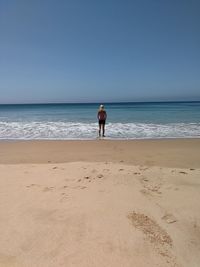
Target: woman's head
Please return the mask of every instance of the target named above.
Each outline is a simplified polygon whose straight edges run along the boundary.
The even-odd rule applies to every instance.
[[[104,108],[104,105],[101,104],[99,108],[101,110],[105,109]]]

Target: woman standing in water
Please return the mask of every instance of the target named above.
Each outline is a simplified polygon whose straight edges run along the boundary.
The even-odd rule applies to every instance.
[[[101,136],[101,132],[102,132],[102,136],[105,137],[105,125],[107,117],[107,114],[105,110],[103,105],[100,105],[100,106],[97,116],[99,123],[99,137]]]

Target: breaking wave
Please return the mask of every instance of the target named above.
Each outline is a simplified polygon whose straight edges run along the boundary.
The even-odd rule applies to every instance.
[[[93,139],[97,138],[98,132],[98,127],[97,123],[65,122],[48,122],[34,121],[28,122],[22,121],[12,122],[0,122],[0,140],[82,140]],[[110,139],[146,139],[169,138],[200,138],[200,123],[177,123],[161,124],[139,123],[107,123],[106,126],[106,137]]]

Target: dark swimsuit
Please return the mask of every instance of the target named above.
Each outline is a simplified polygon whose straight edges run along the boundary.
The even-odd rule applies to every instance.
[[[99,120],[99,125],[102,125],[100,124],[105,125],[105,120]]]
[[[107,115],[106,117],[106,112],[104,111],[99,111],[98,114],[99,121],[99,125],[105,125],[106,119]]]

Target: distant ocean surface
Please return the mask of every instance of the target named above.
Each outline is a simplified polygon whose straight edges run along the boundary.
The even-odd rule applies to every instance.
[[[0,105],[0,140],[89,140],[96,139],[98,135],[98,130],[97,113],[99,104],[34,104],[12,105]],[[151,102],[137,103],[108,103],[104,105],[108,116],[106,126],[106,138],[111,139],[147,139],[170,138],[200,138],[200,102]]]

